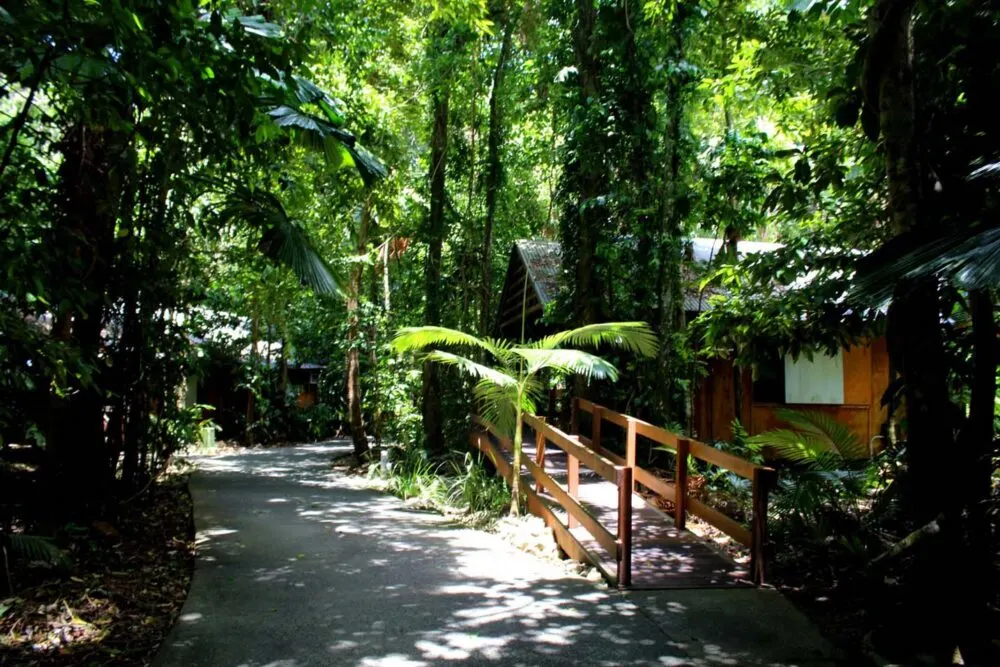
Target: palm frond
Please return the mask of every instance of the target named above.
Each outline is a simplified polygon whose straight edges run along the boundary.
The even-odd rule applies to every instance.
[[[565,345],[578,346],[595,346],[606,345],[633,352],[646,357],[654,356],[658,349],[658,342],[655,334],[647,323],[641,322],[611,322],[609,323],[592,324],[551,335],[538,341],[532,346],[541,349],[554,349]]]
[[[241,15],[236,17],[236,20],[246,32],[262,37],[273,39],[281,37],[281,28],[276,24],[268,21],[261,15]]]
[[[474,396],[476,397],[480,415],[487,421],[495,425],[501,432],[509,437],[513,437],[516,417],[516,403],[518,399],[517,388],[508,385],[502,386],[486,380],[481,380],[474,388]]]
[[[376,182],[388,176],[388,171],[384,164],[370,152],[359,144],[345,145],[354,165],[362,179],[366,187],[370,187]]]
[[[215,212],[224,223],[229,223],[241,221],[261,231],[261,236],[257,244],[258,250],[271,261],[289,268],[302,283],[318,293],[342,295],[344,281],[322,257],[312,243],[307,233],[289,217],[281,202],[273,193],[239,186],[226,196]]]
[[[782,458],[817,472],[833,472],[848,469],[864,461],[867,455],[867,446],[844,425],[830,415],[815,411],[802,412],[788,409],[780,409],[775,414],[792,428],[776,429],[750,437],[747,441],[752,444],[772,447]]]
[[[428,360],[453,366],[473,377],[490,382],[499,386],[508,387],[516,387],[518,383],[516,379],[502,372],[461,356],[438,350],[433,350],[423,357]]]
[[[528,362],[527,374],[533,374],[543,369],[550,369],[569,374],[578,374],[590,379],[608,379],[614,382],[618,377],[617,369],[609,362],[600,357],[580,350],[564,349],[541,349],[513,347],[509,352],[524,359]]]
[[[936,229],[931,237],[922,232],[911,232],[897,236],[859,262],[855,283],[848,298],[884,306],[891,299],[896,285],[905,280],[914,280],[931,276],[938,276],[952,280],[968,290],[1000,285],[1000,227],[983,229],[948,230],[943,235]]]
[[[324,153],[328,163],[333,168],[347,166],[355,168],[366,186],[370,187],[388,175],[388,171],[384,164],[369,151],[357,143],[356,138],[353,134],[325,120],[291,105],[280,105],[267,112],[278,126],[295,130],[294,135],[299,144],[308,149]],[[326,116],[336,118],[337,111],[330,106]]]
[[[289,220],[272,226],[264,231],[257,248],[267,257],[273,261],[289,268],[303,284],[322,294],[334,294],[340,296],[344,294],[344,281],[322,257],[315,248],[305,231],[297,224]]]
[[[422,326],[418,327],[405,327],[398,330],[391,342],[391,346],[398,352],[414,351],[437,345],[476,347],[487,351],[496,356],[497,349],[489,340],[480,338],[457,330],[438,326]]]
[[[19,534],[2,534],[4,544],[13,556],[26,561],[35,561],[58,565],[66,562],[66,555],[50,538],[36,535]]]
[[[811,434],[824,441],[830,449],[846,459],[858,459],[865,458],[868,452],[866,443],[862,442],[847,426],[829,414],[817,411],[800,411],[788,409],[777,409],[776,414],[779,419],[789,424],[795,429],[805,433]]]

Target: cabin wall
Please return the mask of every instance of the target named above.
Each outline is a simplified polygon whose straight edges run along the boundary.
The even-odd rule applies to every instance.
[[[851,431],[875,450],[881,446],[877,438],[888,416],[887,409],[881,406],[881,398],[889,384],[889,359],[884,337],[872,341],[870,345],[862,345],[844,349],[842,353],[844,403],[835,405],[811,404],[779,404],[754,401],[752,380],[749,369],[743,371],[740,378],[734,373],[731,359],[709,361],[708,375],[699,383],[694,400],[693,424],[697,437],[703,440],[730,440],[732,436],[731,421],[738,418],[750,434],[756,434],[784,426],[777,416],[777,410],[784,408],[805,411],[814,411],[828,414],[849,427]],[[738,383],[742,391],[735,391]],[[739,394],[742,398],[737,409]]]

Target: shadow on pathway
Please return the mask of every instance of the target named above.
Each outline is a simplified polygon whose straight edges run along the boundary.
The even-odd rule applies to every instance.
[[[317,665],[416,666],[443,664],[536,665],[832,665],[829,649],[809,623],[776,592],[757,590],[669,591],[621,594],[514,549],[496,536],[455,526],[442,516],[408,509],[396,498],[358,487],[352,479],[328,472],[330,456],[350,447],[339,443],[242,453],[198,460],[199,468],[191,480],[199,548],[191,592],[178,621],[153,665],[157,667],[300,667]]]

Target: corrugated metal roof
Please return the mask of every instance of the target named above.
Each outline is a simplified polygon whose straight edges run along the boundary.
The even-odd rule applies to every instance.
[[[540,302],[544,306],[551,302],[558,294],[561,270],[561,247],[559,241],[535,240],[517,240],[515,246],[527,271],[532,285]],[[725,293],[718,288],[700,289],[692,272],[685,271],[684,308],[686,312],[701,312],[710,307],[708,301],[711,296]],[[722,244],[720,239],[694,238],[689,240],[693,258],[698,263],[707,263],[717,256]],[[741,256],[761,252],[770,252],[779,248],[781,244],[747,241],[740,241],[736,252]]]
[[[540,302],[543,307],[552,301],[559,291],[559,279],[561,271],[561,247],[559,241],[533,240],[517,240],[515,245],[524,265],[527,269],[529,278]]]

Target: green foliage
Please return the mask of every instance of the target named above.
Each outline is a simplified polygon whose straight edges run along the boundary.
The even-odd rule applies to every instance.
[[[491,516],[499,516],[505,512],[510,505],[510,491],[503,480],[488,471],[482,457],[467,453],[462,461],[452,463],[452,479],[449,485],[449,503],[455,506],[466,508],[469,513]]]
[[[69,562],[67,556],[56,544],[52,538],[42,536],[19,533],[4,533],[0,534],[0,547],[13,558],[26,562],[39,562],[54,566],[63,566]]]
[[[777,409],[776,416],[783,422],[789,424],[791,428],[775,429],[748,438],[747,442],[758,447],[771,447],[780,458],[816,472],[833,472],[857,468],[859,464],[865,465],[869,452],[867,444],[863,442],[845,425],[826,413],[815,411],[805,412],[787,409]]]
[[[463,458],[436,462],[430,459],[423,449],[416,447],[403,448],[393,448],[389,471],[385,471],[380,467],[372,466],[369,473],[386,479],[388,491],[405,500],[414,499],[420,503],[444,513],[463,515],[466,520],[478,526],[487,526],[507,512],[511,501],[511,492],[503,480],[490,473],[481,457],[466,453]]]
[[[393,339],[392,346],[399,352],[421,350],[430,346],[448,344],[470,347],[487,352],[498,365],[494,368],[451,353],[433,350],[425,355],[425,359],[455,367],[478,380],[474,390],[483,417],[513,437],[513,460],[520,460],[522,440],[522,414],[532,414],[544,388],[538,376],[544,370],[560,375],[578,374],[588,378],[617,380],[617,370],[609,363],[599,357],[580,350],[558,348],[563,344],[605,345],[627,350],[633,350],[644,356],[653,356],[657,349],[656,337],[644,322],[622,322],[590,325],[562,332],[533,343],[523,343],[519,346],[506,341],[479,338],[441,327],[402,328]],[[511,514],[518,515],[519,475],[514,475],[511,503]]]

